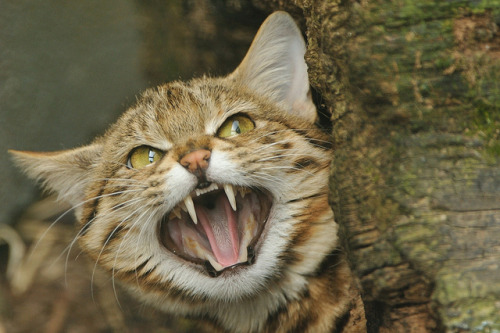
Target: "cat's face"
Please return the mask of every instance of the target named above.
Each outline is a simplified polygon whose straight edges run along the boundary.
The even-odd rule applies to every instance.
[[[284,117],[283,111],[264,100],[231,87],[232,81],[202,79],[187,84],[175,83],[147,92],[134,109],[128,111],[109,132],[102,143],[101,160],[94,173],[82,218],[83,233],[80,238],[83,248],[118,277],[140,285],[142,281],[169,290],[195,290],[212,298],[227,299],[249,295],[265,287],[265,281],[280,274],[284,263],[281,257],[290,245],[291,238],[281,237],[301,230],[300,220],[289,217],[302,213],[301,199],[325,191],[325,186],[315,182],[314,173],[328,168],[328,156],[325,152],[325,137],[310,124],[291,116]],[[184,163],[192,155],[192,161]]]
[[[185,83],[175,82],[145,92],[136,105],[125,113],[104,136],[87,147],[48,155],[17,153],[17,157],[31,175],[45,180],[48,186],[75,205],[81,228],[77,236],[83,250],[114,277],[139,292],[139,296],[163,308],[183,313],[204,313],[215,303],[234,304],[241,300],[262,297],[267,294],[276,296],[275,305],[283,298],[295,296],[324,258],[336,245],[336,228],[327,200],[327,182],[330,146],[327,136],[314,125],[315,109],[310,98],[302,37],[290,17],[282,13],[271,16],[261,29],[244,61],[232,75],[221,79],[202,78]]]

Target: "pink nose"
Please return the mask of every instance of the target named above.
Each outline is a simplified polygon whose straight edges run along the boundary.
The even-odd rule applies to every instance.
[[[211,154],[210,150],[200,149],[191,152],[185,155],[180,159],[179,163],[187,169],[192,173],[198,173],[207,169],[209,164],[208,162],[210,158]]]

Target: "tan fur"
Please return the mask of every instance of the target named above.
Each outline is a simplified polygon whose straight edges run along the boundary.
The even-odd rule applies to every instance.
[[[292,19],[286,13],[275,13],[264,23],[245,59],[235,72],[226,78],[200,78],[185,83],[173,82],[145,92],[134,107],[129,110],[99,139],[89,146],[71,151],[48,154],[13,152],[16,160],[31,177],[41,179],[48,188],[60,193],[61,197],[75,205],[80,228],[77,237],[82,248],[89,256],[140,299],[167,312],[207,321],[216,329],[231,332],[332,332],[346,323],[351,303],[348,290],[351,286],[349,270],[338,248],[337,227],[328,203],[329,137],[314,125],[316,113],[310,97],[306,66],[303,57],[305,46],[299,31]],[[179,164],[179,158],[198,148],[212,153],[206,173],[207,179],[213,183],[264,189],[272,198],[272,207],[263,232],[255,246],[256,262],[224,271],[220,276],[210,277],[202,265],[181,258],[163,246],[159,239],[161,220],[199,184],[197,179]],[[235,114],[244,114],[254,122],[255,128],[245,133],[227,138],[219,138],[216,133],[225,120]],[[142,169],[129,168],[128,159],[132,150],[144,144],[164,152],[163,159]]]

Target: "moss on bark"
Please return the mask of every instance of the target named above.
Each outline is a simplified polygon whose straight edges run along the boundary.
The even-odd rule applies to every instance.
[[[332,117],[336,150],[333,155],[331,186],[333,209],[340,224],[353,267],[361,280],[372,332],[484,331],[500,329],[500,150],[500,0],[458,1],[423,0],[333,1],[275,1],[266,2],[269,9],[302,9],[309,45],[306,58],[310,68],[311,85],[321,92]]]

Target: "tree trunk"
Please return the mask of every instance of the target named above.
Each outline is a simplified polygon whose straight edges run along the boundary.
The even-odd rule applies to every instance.
[[[488,332],[500,329],[500,34],[500,0],[459,1],[425,0],[334,1],[330,0],[265,1],[253,0],[256,5],[269,10],[284,9],[293,13],[302,8],[309,45],[307,56],[312,84],[321,94],[333,122],[332,134],[335,142],[331,178],[331,202],[342,231],[353,269],[360,281],[370,332]]]

